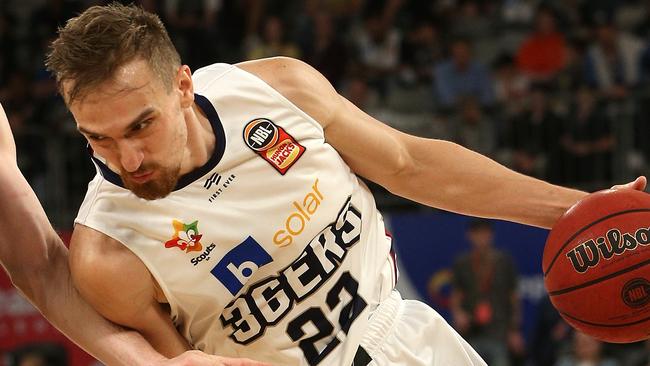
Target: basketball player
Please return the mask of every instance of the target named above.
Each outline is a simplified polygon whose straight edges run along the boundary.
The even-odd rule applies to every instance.
[[[512,172],[489,159],[449,142],[423,139],[401,133],[367,115],[339,95],[321,74],[301,61],[287,58],[264,59],[232,65],[214,64],[193,73],[181,61],[158,18],[135,7],[114,5],[90,8],[64,26],[47,59],[80,132],[87,138],[97,171],[78,214],[72,239],[70,260],[73,278],[83,297],[108,319],[141,332],[157,350],[169,357],[182,353],[188,345],[211,354],[253,358],[279,365],[485,365],[479,356],[435,311],[420,302],[402,300],[393,287],[396,279],[390,241],[373,198],[356,174],[379,183],[393,192],[421,203],[451,211],[548,227],[585,193],[556,186]],[[645,180],[639,179],[628,187],[642,188]]]
[[[68,251],[48,221],[39,202],[17,167],[15,146],[5,113],[0,104],[0,204],[4,213],[0,222],[0,262],[9,274],[13,283],[41,312],[52,324],[92,355],[107,365],[212,366],[260,366],[267,365],[247,360],[239,360],[207,355],[197,351],[189,351],[172,360],[167,360],[153,349],[139,333],[116,326],[102,317],[82,299],[72,283],[68,263]]]

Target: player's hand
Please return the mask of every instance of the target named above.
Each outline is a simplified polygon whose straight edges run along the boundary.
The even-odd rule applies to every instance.
[[[241,358],[229,358],[205,354],[205,353],[199,351],[193,350],[192,351],[188,351],[172,359],[166,360],[155,365],[158,366],[271,366],[270,364]]]
[[[647,180],[645,176],[641,176],[637,178],[632,182],[625,184],[612,186],[614,187],[610,188],[616,190],[619,189],[632,189],[641,191],[645,190],[647,184]]]

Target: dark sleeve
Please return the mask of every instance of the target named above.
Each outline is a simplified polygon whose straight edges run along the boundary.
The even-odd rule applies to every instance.
[[[506,287],[511,294],[517,291],[518,281],[518,272],[512,258],[508,253],[504,253],[502,257],[502,263],[506,276]]]
[[[455,290],[461,291],[465,291],[467,288],[467,283],[465,274],[467,270],[466,265],[465,266],[466,261],[463,255],[455,260],[452,270],[452,285]]]

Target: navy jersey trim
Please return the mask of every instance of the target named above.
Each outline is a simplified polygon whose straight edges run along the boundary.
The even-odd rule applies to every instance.
[[[180,177],[174,191],[184,188],[212,170],[220,161],[224,155],[226,142],[224,128],[216,110],[210,101],[205,97],[195,93],[195,101],[197,105],[207,117],[211,124],[216,141],[214,152],[208,161],[202,166]],[[88,144],[88,149],[92,160],[98,168],[102,176],[108,181],[120,187],[125,188],[119,175],[110,169],[93,154],[92,148]]]
[[[220,161],[224,155],[226,142],[224,128],[216,110],[210,101],[205,97],[195,93],[195,101],[197,105],[203,112],[211,123],[216,142],[214,152],[206,164],[180,177],[180,178],[174,190],[179,190],[192,183],[212,170]]]

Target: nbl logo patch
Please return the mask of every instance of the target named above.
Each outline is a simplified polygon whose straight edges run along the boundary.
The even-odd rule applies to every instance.
[[[243,137],[247,146],[271,164],[280,174],[284,175],[292,165],[296,163],[301,156],[305,152],[305,147],[301,145],[281,127],[274,124],[271,120],[264,118],[259,118],[251,121],[245,126]]]
[[[625,304],[633,308],[639,308],[645,306],[650,300],[650,283],[646,279],[642,278],[636,278],[627,282],[624,286],[622,292],[622,297]]]

